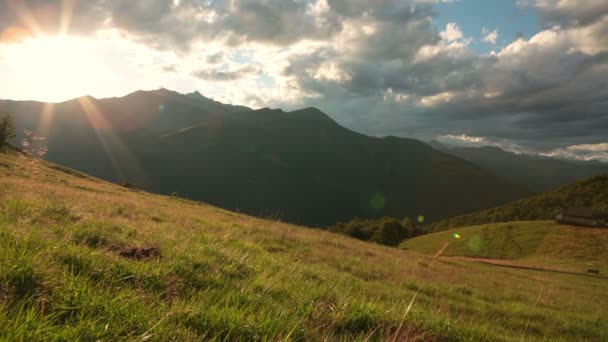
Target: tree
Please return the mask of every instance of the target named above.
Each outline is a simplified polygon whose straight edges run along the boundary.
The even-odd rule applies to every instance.
[[[382,223],[380,227],[376,229],[374,234],[372,237],[372,241],[382,244],[390,246],[396,246],[400,243],[403,238],[402,233],[402,227],[399,221],[394,219],[390,219]]]
[[[9,141],[16,136],[16,132],[15,123],[13,116],[9,114],[5,114],[0,117],[0,148],[2,148],[9,145]]]

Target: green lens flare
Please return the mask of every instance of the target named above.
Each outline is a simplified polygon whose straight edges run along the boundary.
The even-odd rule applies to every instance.
[[[385,205],[385,198],[382,194],[378,193],[377,193],[373,195],[372,196],[370,200],[370,204],[373,209],[377,211],[384,209]]]
[[[453,236],[454,238],[459,239],[461,238],[460,234],[456,233],[454,233]]]

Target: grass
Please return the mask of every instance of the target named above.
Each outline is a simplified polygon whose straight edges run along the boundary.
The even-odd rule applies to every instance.
[[[0,340],[19,341],[42,340],[146,340],[153,341],[176,340],[346,340],[529,341],[608,340],[606,279],[502,268],[466,261],[441,258],[431,266],[430,256],[372,244],[318,230],[249,217],[190,201],[183,201],[138,191],[60,171],[45,164],[1,154],[0,185]],[[161,250],[161,257],[138,260],[121,257],[119,251],[125,247],[155,246]],[[405,310],[415,293],[419,293],[411,311],[404,317]]]
[[[446,243],[450,242],[443,255],[494,259],[515,260],[540,266],[549,266],[575,272],[585,272],[589,269],[597,269],[608,274],[608,229],[580,227],[558,224],[552,221],[525,221],[519,222],[495,223],[449,230],[425,235],[404,241],[400,247],[407,250],[429,254],[433,254]],[[457,234],[461,237],[456,239],[453,234]]]

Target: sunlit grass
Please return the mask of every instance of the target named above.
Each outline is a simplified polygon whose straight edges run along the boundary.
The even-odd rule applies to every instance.
[[[552,221],[526,221],[489,224],[454,229],[426,235],[407,240],[401,244],[401,248],[422,253],[432,254],[446,242],[450,243],[443,255],[510,260],[517,260],[523,265],[531,265],[542,266],[583,273],[590,269],[601,269],[608,275],[608,229],[569,226],[558,224]]]
[[[606,340],[608,336],[606,279],[559,274],[548,276],[532,271],[507,269],[456,260],[440,259],[431,266],[431,257],[368,243],[321,231],[253,218],[174,197],[157,196],[80,176],[68,170],[32,164],[14,156],[0,155],[0,340],[178,340],[451,340],[461,341],[506,340]],[[138,260],[121,257],[118,252],[124,247],[157,246],[161,252],[161,257]],[[396,337],[405,310],[416,292],[418,296]]]

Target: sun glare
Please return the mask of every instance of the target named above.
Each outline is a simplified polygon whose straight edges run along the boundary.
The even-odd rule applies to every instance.
[[[31,93],[43,95],[36,99],[48,101],[61,101],[83,95],[83,89],[90,88],[89,84],[103,71],[103,64],[93,52],[93,42],[87,39],[64,36],[44,36],[25,40],[17,44],[13,44],[4,51],[4,63],[9,64],[16,77],[21,80],[22,86],[27,86]]]

